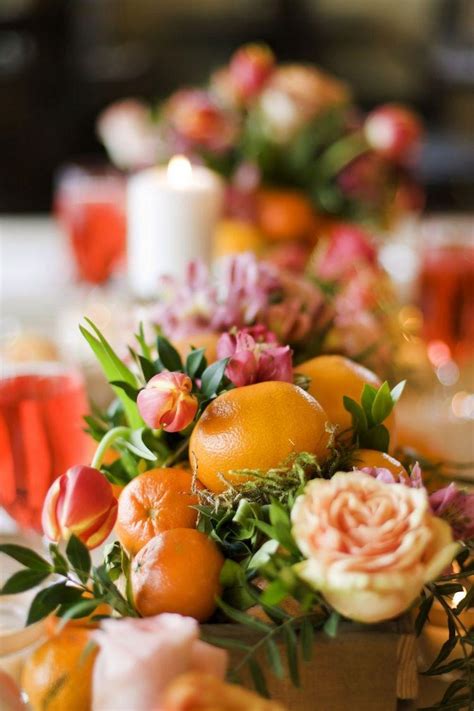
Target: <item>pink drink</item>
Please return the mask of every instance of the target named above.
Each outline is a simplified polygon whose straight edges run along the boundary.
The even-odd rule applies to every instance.
[[[19,525],[41,531],[41,512],[44,499],[51,483],[71,466],[80,463],[89,463],[91,445],[89,438],[83,431],[84,425],[82,416],[88,412],[88,405],[82,380],[79,374],[56,364],[32,364],[19,369],[3,372],[0,381],[0,503]]]

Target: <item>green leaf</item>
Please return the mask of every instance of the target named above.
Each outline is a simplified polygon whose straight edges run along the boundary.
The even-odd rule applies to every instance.
[[[94,334],[89,331],[83,326],[79,327],[82,334],[87,341],[97,358],[109,382],[117,380],[125,381],[131,385],[136,387],[137,383],[135,376],[117,355],[100,331],[90,319],[85,318],[85,320],[92,330]],[[119,388],[114,388],[114,392],[116,393],[123,405],[125,414],[129,424],[133,428],[143,426],[143,421],[139,413],[135,402],[133,402],[123,390]]]
[[[269,629],[272,629],[267,624],[239,610],[237,610],[226,604],[223,600],[218,598],[218,605],[227,616],[233,621],[260,632],[268,633]]]
[[[185,369],[188,375],[192,378],[199,377],[207,366],[207,362],[204,355],[205,351],[205,348],[200,348],[198,349],[193,349],[188,355],[186,361]]]
[[[27,568],[12,575],[4,584],[0,592],[1,595],[7,595],[20,593],[33,588],[38,585],[50,575],[51,571],[32,570]]]
[[[449,636],[442,646],[436,658],[432,663],[428,670],[423,673],[430,674],[439,667],[441,663],[445,661],[450,655],[452,653],[458,642],[458,638],[455,625],[451,616],[447,617]]]
[[[248,665],[254,686],[256,690],[260,695],[264,697],[269,698],[269,694],[265,679],[265,677],[260,665],[254,658],[249,658]]]
[[[379,424],[368,431],[368,433],[362,439],[363,446],[372,449],[383,452],[388,452],[390,440],[390,435],[388,430],[383,424]]]
[[[340,619],[340,615],[336,612],[332,612],[326,623],[324,625],[323,629],[326,634],[330,637],[334,638],[337,634],[338,627]]]
[[[300,640],[303,658],[307,662],[311,661],[313,656],[314,636],[314,629],[312,624],[309,619],[305,618],[302,623],[300,629]]]
[[[220,581],[221,585],[225,588],[230,587],[236,584],[241,581],[242,575],[242,571],[238,563],[230,559],[226,559],[220,573]]]
[[[388,417],[392,410],[394,405],[388,383],[385,381],[378,390],[372,405],[372,409],[371,412],[373,420],[375,424],[380,424]]]
[[[163,368],[172,372],[177,371],[183,371],[183,365],[181,356],[171,343],[163,335],[158,335],[157,340],[157,351],[160,362]]]
[[[66,551],[66,555],[71,565],[81,581],[81,582],[86,583],[89,578],[91,566],[91,559],[89,551],[87,548],[76,536],[72,535],[67,544]]]
[[[82,597],[83,591],[79,588],[68,585],[64,581],[40,590],[31,603],[26,624],[29,625],[47,616],[61,605],[67,603],[71,604],[76,602]]]
[[[270,606],[278,605],[280,602],[288,596],[288,590],[284,583],[281,579],[276,579],[269,583],[265,590],[263,592],[261,596],[261,600],[263,604]]]
[[[69,569],[68,563],[64,556],[60,552],[56,544],[50,544],[49,549],[50,553],[54,566],[54,572],[61,575],[66,575]]]
[[[80,619],[91,615],[104,600],[95,598],[93,599],[80,599],[72,605],[68,604],[61,605],[58,614],[64,622],[71,619]]]
[[[140,322],[138,332],[135,337],[140,346],[142,351],[142,355],[147,361],[151,361],[151,357],[152,358],[150,349],[146,341],[143,322]]]
[[[361,432],[365,432],[368,428],[368,424],[366,416],[364,411],[360,405],[355,401],[351,398],[347,396],[343,396],[343,400],[344,408],[351,414],[352,418],[353,426],[355,430]]]
[[[206,398],[212,398],[218,391],[223,379],[229,358],[225,358],[215,362],[204,370],[201,380],[201,389]]]
[[[138,396],[139,390],[137,387],[135,387],[124,381],[118,380],[114,380],[109,382],[113,387],[118,388],[124,391],[130,399],[134,402],[136,402]]]
[[[416,636],[420,635],[427,620],[433,604],[434,602],[434,596],[429,596],[423,600],[419,607],[419,611],[414,624]]]
[[[120,438],[126,448],[139,457],[149,461],[157,461],[157,457],[155,453],[145,445],[143,438],[148,428],[143,427],[138,429],[130,430],[128,437]]]
[[[282,663],[280,652],[277,645],[273,639],[270,638],[266,641],[265,646],[269,664],[272,671],[277,678],[283,679],[285,675],[284,669]]]
[[[248,570],[259,569],[269,561],[271,557],[277,550],[279,546],[279,542],[273,539],[271,539],[266,541],[252,557],[248,565]]]
[[[51,567],[50,563],[40,556],[34,551],[28,548],[14,544],[0,544],[0,552],[4,553],[31,570],[44,571],[51,571]]]
[[[298,661],[298,657],[297,638],[293,629],[289,626],[285,626],[284,631],[284,635],[286,647],[288,666],[290,677],[294,686],[299,688],[300,684]]]
[[[406,385],[407,380],[403,380],[394,387],[391,391],[391,397],[393,405],[397,403],[401,396],[403,392]]]
[[[366,416],[369,425],[373,425],[374,423],[372,419],[372,406],[375,399],[378,390],[369,384],[365,384],[362,392],[361,399],[361,404]]]
[[[156,375],[158,371],[155,367],[154,363],[149,360],[140,354],[138,357],[140,364],[141,369],[145,380],[147,382]]]
[[[290,529],[290,519],[287,509],[274,499],[271,504],[269,510],[269,515],[271,524],[276,527],[278,526],[282,526]]]

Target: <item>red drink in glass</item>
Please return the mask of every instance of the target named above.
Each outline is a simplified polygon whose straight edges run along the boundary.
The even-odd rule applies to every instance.
[[[96,169],[77,166],[68,168],[60,174],[55,199],[55,211],[59,221],[68,237],[75,262],[78,278],[89,283],[102,284],[121,268],[125,258],[126,242],[125,184],[123,176],[111,168]]]
[[[474,351],[474,222],[459,218],[426,220],[418,288],[419,304],[423,314],[423,328],[424,336],[427,341],[441,341],[449,347],[454,357],[462,359],[471,355]]]
[[[91,451],[91,441],[84,431],[83,415],[89,410],[82,379],[79,373],[56,364],[29,364],[21,368],[6,368],[0,381],[0,504],[20,526],[41,532],[41,512],[44,499],[53,480],[75,464],[88,463]]]

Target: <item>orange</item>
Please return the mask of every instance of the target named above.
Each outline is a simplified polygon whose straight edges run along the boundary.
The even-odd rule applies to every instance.
[[[230,219],[220,221],[217,225],[214,237],[214,246],[213,255],[215,259],[225,256],[251,251],[259,255],[264,245],[264,238],[260,230],[255,226],[242,220]]]
[[[259,227],[268,238],[278,241],[296,239],[305,237],[311,232],[314,225],[314,215],[311,203],[303,194],[297,191],[285,190],[261,190],[257,197],[257,222]]]
[[[208,364],[210,364],[217,360],[217,343],[221,334],[211,331],[208,332],[204,331],[189,336],[185,338],[173,341],[173,344],[183,360],[185,362],[187,356],[191,351],[192,346],[197,349],[201,348],[205,348],[204,354],[207,360]]]
[[[352,423],[351,414],[344,408],[343,396],[347,396],[359,403],[365,383],[377,388],[382,384],[377,375],[363,366],[340,355],[322,355],[314,358],[298,366],[295,370],[311,379],[309,390],[310,394],[317,399],[326,412],[331,423],[339,426],[341,432],[351,427]],[[396,445],[395,415],[393,411],[384,423],[390,434],[390,449],[392,452]]]
[[[132,562],[131,585],[135,606],[142,616],[150,616],[166,612],[176,613],[193,617],[200,621],[205,621],[212,615],[216,606],[215,598],[221,593],[220,574],[224,559],[216,544],[203,533],[191,528],[176,528],[160,534],[151,540],[140,552]]]
[[[192,492],[192,474],[188,471],[178,468],[158,468],[141,473],[125,487],[119,499],[117,521],[115,527],[115,532],[120,542],[130,554],[134,555],[156,535],[172,528],[195,528],[198,512],[191,507],[197,505],[199,499]]]
[[[83,711],[91,707],[92,682],[92,670],[97,650],[92,650],[86,654],[83,653],[88,642],[90,633],[86,628],[74,627],[67,627],[58,634],[47,640],[28,657],[22,672],[21,684],[28,697],[33,711]]]
[[[197,423],[191,437],[189,450],[191,464],[200,481],[213,492],[219,493],[226,490],[227,485],[222,476],[228,481],[237,484],[247,481],[252,477],[228,474],[231,470],[254,469],[265,471],[281,464],[293,453],[306,452],[315,453],[322,462],[329,453],[327,449],[329,435],[326,429],[327,415],[315,399],[299,387],[286,382],[269,381],[231,390],[219,396],[210,403]]]
[[[398,460],[386,453],[375,450],[365,449],[358,449],[353,454],[353,466],[360,469],[364,467],[378,467],[387,469],[394,475],[397,480],[401,477],[404,479],[408,478],[408,474],[406,470]]]

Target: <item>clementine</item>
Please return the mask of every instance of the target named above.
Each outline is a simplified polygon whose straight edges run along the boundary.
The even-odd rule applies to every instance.
[[[173,343],[184,362],[187,356],[191,351],[193,346],[195,349],[204,348],[205,350],[204,354],[207,360],[208,364],[210,364],[217,360],[217,343],[221,334],[212,331],[202,331],[174,341]]]
[[[129,553],[134,555],[157,534],[172,528],[195,528],[198,511],[192,508],[198,503],[198,498],[192,491],[192,473],[180,468],[158,468],[144,472],[131,481],[124,489],[119,497],[117,520],[114,530],[120,542]]]
[[[220,574],[224,559],[216,544],[203,533],[191,528],[174,528],[158,535],[150,540],[133,561],[131,575],[131,585],[135,606],[142,616],[149,616],[167,612],[171,612],[194,617],[199,621],[204,621],[210,617],[215,610],[216,598],[221,592]]]
[[[219,396],[210,403],[198,421],[191,437],[189,450],[191,464],[195,473],[201,482],[212,491],[218,493],[225,491],[230,483],[237,485],[249,480],[249,476],[230,474],[234,470],[253,469],[265,471],[279,465],[293,453],[306,452],[315,453],[322,462],[328,455],[329,434],[326,430],[327,415],[318,402],[304,390],[288,382],[269,381],[231,390]]]
[[[327,413],[329,421],[343,431],[351,427],[352,423],[351,414],[344,408],[343,397],[347,396],[359,403],[365,383],[369,384],[376,388],[380,387],[382,383],[376,374],[363,366],[349,359],[339,355],[322,355],[305,362],[297,367],[295,371],[310,378],[309,393],[315,397]],[[390,435],[390,448],[392,452],[396,445],[396,427],[394,411],[383,424],[388,428]]]
[[[401,477],[404,479],[409,478],[406,470],[400,462],[389,454],[375,450],[365,449],[359,449],[354,451],[353,456],[353,466],[359,469],[366,467],[373,467],[384,468],[388,470],[394,475],[397,480]]]
[[[226,219],[220,221],[217,225],[214,237],[214,246],[213,255],[215,259],[225,256],[251,251],[259,255],[264,245],[264,238],[260,230],[255,226],[247,222],[241,220],[231,219]]]
[[[27,659],[22,671],[21,684],[28,696],[30,705],[33,711],[65,711],[83,711],[91,707],[92,681],[92,670],[97,650],[93,649],[86,654],[85,648],[90,638],[90,633],[86,628],[74,627],[66,627],[58,634],[50,638],[35,650]]]
[[[311,203],[301,192],[289,190],[261,190],[257,197],[257,221],[260,228],[267,237],[275,241],[296,239],[306,237],[312,230],[314,223],[314,215]]]

